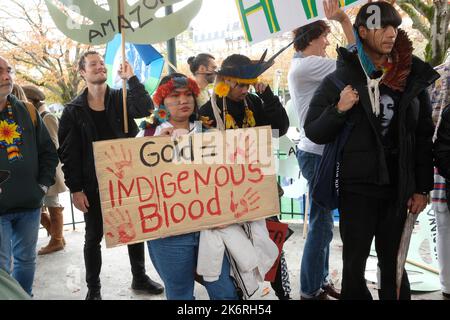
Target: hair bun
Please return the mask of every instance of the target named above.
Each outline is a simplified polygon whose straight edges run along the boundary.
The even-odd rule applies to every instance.
[[[190,66],[191,65],[193,64],[196,57],[194,56],[192,56],[188,58],[187,62]]]

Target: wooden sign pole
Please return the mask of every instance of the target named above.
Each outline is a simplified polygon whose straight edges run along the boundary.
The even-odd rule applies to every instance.
[[[123,106],[124,128],[124,132],[128,134],[128,123],[127,102],[127,80],[123,79],[122,87],[123,93]],[[122,42],[121,46],[122,52],[122,70],[124,70],[126,61],[125,42],[125,32],[124,32],[122,23],[123,19],[119,18],[120,23],[119,24]],[[124,13],[124,4],[123,0],[119,0],[119,17],[123,17]]]

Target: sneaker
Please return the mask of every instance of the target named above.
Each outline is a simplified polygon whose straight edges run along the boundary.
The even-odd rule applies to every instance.
[[[325,291],[322,291],[319,295],[310,298],[302,296],[301,295],[300,300],[331,300]]]
[[[102,300],[102,298],[101,294],[100,289],[88,289],[88,292],[86,296],[85,300]]]
[[[322,287],[322,288],[327,295],[336,299],[339,300],[341,296],[340,291],[337,290],[334,285],[330,282],[327,286]]]
[[[164,292],[164,287],[160,284],[152,280],[146,275],[144,279],[136,280],[137,279],[133,278],[131,289],[138,291],[143,291],[141,292],[146,293],[154,295],[160,294]]]

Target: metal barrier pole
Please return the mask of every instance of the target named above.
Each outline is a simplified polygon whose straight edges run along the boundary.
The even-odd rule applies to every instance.
[[[69,193],[70,204],[71,208],[72,221],[73,231],[75,231],[75,220],[74,215],[73,204],[71,194]]]

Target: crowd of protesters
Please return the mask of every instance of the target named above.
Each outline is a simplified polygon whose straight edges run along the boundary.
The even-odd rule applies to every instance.
[[[330,27],[323,19],[293,30],[294,55],[288,75],[289,91],[299,120],[300,130],[297,157],[301,173],[308,182],[310,226],[302,256],[300,272],[300,299],[305,300],[372,300],[364,275],[366,263],[374,240],[379,270],[378,295],[381,300],[411,299],[410,284],[404,269],[400,287],[397,283],[397,256],[407,214],[419,215],[429,203],[431,191],[438,224],[438,252],[443,296],[450,297],[450,212],[450,109],[447,97],[447,73],[438,89],[432,86],[442,75],[414,55],[412,42],[401,28],[402,18],[393,5],[383,1],[367,3],[361,7],[353,25],[336,0],[325,0],[324,5],[326,18],[340,22],[349,45],[337,49],[337,61],[326,57]],[[180,136],[210,131],[269,126],[278,137],[285,135],[289,127],[288,115],[280,100],[266,83],[258,79],[274,63],[263,59],[255,61],[241,54],[230,55],[218,66],[213,55],[202,53],[187,60],[193,77],[174,72],[162,79],[152,98],[127,62],[121,65],[118,74],[127,83],[126,102],[128,118],[123,118],[124,92],[107,86],[107,68],[102,56],[96,51],[87,51],[81,57],[77,70],[87,86],[78,96],[66,105],[60,119],[51,114],[45,106],[45,94],[36,86],[19,86],[14,83],[14,68],[7,59],[0,57],[0,262],[0,298],[6,296],[7,287],[12,298],[32,297],[37,254],[44,255],[64,249],[63,208],[57,195],[69,189],[75,207],[84,214],[85,228],[84,259],[88,300],[102,300],[100,274],[102,265],[101,242],[104,234],[101,204],[94,157],[93,142],[107,140],[151,136]],[[132,275],[131,289],[153,295],[165,293],[168,300],[194,300],[194,285],[196,281],[205,287],[211,300],[236,300],[250,298],[276,261],[276,275],[271,284],[279,300],[291,300],[289,273],[284,251],[272,242],[265,219],[152,240],[127,245]],[[330,243],[333,237],[333,211],[339,210],[339,230],[343,245],[343,264],[341,289],[336,288],[329,277]],[[145,272],[145,247],[163,284],[156,283]],[[51,237],[48,245],[36,251],[40,223]],[[244,264],[254,265],[253,272],[244,271]],[[373,6],[377,7],[380,15],[373,20]],[[138,128],[134,119],[147,118]],[[432,111],[437,109],[437,116],[433,122]],[[278,222],[277,216],[266,220]]]

